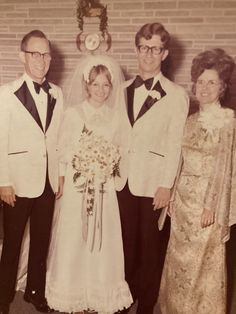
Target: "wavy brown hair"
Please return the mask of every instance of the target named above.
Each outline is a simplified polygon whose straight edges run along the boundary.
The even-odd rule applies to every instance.
[[[207,50],[198,54],[192,61],[191,72],[191,79],[193,83],[192,91],[195,95],[196,86],[195,86],[198,78],[205,70],[210,69],[215,70],[218,74],[219,78],[222,83],[222,93],[220,97],[223,97],[225,93],[229,86],[231,77],[234,69],[235,65],[234,59],[226,53],[223,49],[215,48],[216,49]]]

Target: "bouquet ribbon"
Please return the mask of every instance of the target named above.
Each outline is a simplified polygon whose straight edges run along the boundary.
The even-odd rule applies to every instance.
[[[104,191],[103,188],[103,184],[97,182],[93,187],[94,199],[93,206],[91,215],[88,212],[88,199],[89,195],[88,191],[90,187],[88,179],[85,184],[82,201],[82,213],[81,211],[82,219],[82,235],[84,240],[88,246],[90,251],[93,251],[95,247],[100,251],[102,244],[102,222],[103,200],[103,195]]]

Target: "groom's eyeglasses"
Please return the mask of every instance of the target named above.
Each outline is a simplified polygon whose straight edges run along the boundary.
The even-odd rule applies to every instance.
[[[32,58],[36,60],[40,60],[42,58],[47,61],[51,60],[51,58],[52,58],[50,53],[46,52],[47,53],[41,53],[37,51],[28,51],[24,50],[25,53],[31,54]]]
[[[152,46],[151,47],[146,45],[138,45],[137,47],[139,52],[143,54],[147,54],[150,50],[153,55],[158,55],[162,53],[162,52],[165,48],[162,47]]]

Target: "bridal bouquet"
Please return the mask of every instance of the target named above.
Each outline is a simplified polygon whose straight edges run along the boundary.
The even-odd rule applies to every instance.
[[[78,149],[74,155],[72,162],[72,166],[75,171],[73,178],[73,181],[78,191],[79,192],[84,193],[84,199],[86,204],[87,214],[92,215],[93,213],[96,192],[104,193],[103,187],[106,182],[113,177],[119,176],[119,167],[120,155],[119,150],[116,146],[109,142],[102,136],[95,135],[95,134],[84,127],[83,131],[78,142]]]

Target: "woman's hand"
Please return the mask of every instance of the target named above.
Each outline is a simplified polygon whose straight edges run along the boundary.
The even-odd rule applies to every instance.
[[[211,210],[204,208],[202,212],[201,219],[201,227],[203,228],[207,227],[211,225],[215,222],[215,212]]]

